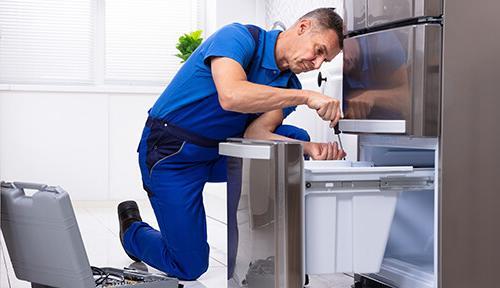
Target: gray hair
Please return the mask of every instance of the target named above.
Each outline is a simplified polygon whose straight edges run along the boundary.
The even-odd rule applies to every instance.
[[[305,19],[314,19],[320,28],[334,30],[338,36],[340,49],[343,49],[343,21],[341,17],[335,12],[335,8],[319,8],[314,10],[307,13],[301,17],[300,17],[298,21]]]

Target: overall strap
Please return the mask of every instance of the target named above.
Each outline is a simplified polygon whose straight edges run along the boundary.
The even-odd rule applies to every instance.
[[[251,35],[254,40],[255,46],[255,48],[252,55],[252,60],[249,64],[245,70],[246,74],[248,75],[252,62],[257,52],[258,46],[258,42],[259,38],[260,30],[257,26],[248,24],[244,26],[247,28]]]

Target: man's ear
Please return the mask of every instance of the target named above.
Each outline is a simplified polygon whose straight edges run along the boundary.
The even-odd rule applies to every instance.
[[[303,34],[311,28],[312,24],[312,23],[310,19],[301,19],[297,24],[297,31],[299,36]]]

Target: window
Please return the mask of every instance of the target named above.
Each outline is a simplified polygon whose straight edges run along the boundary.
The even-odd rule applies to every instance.
[[[76,0],[68,1],[48,0],[44,1],[34,0],[5,0],[0,2],[0,83],[90,83],[92,78],[92,65],[94,57],[91,43],[94,35],[92,24],[92,3],[88,0]]]
[[[0,4],[0,83],[9,84],[18,84],[123,85],[162,85],[169,81],[180,66],[180,59],[174,56],[177,52],[175,48],[178,39],[182,34],[201,28],[199,0],[176,1],[160,0],[19,0],[2,0]]]
[[[174,56],[177,52],[175,45],[182,34],[197,29],[196,5],[190,1],[140,0],[107,0],[105,10],[105,81],[120,82],[163,82],[172,76],[180,66],[180,59]]]

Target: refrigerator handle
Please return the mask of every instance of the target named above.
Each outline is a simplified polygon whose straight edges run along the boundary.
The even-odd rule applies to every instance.
[[[237,143],[225,142],[219,144],[219,154],[221,155],[239,158],[252,159],[258,159],[271,160],[271,152],[272,146],[268,145],[257,144]]]

